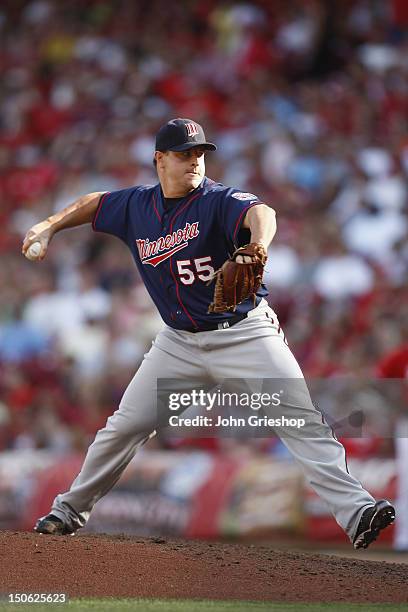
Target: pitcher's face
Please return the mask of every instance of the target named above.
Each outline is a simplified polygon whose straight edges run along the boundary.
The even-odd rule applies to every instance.
[[[155,156],[159,178],[165,195],[167,191],[178,195],[170,195],[166,197],[176,197],[185,195],[199,186],[205,175],[205,147],[197,146],[181,152],[168,151],[164,152],[156,151]]]

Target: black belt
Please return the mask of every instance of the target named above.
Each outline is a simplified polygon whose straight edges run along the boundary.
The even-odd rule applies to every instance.
[[[193,333],[208,331],[212,331],[226,329],[231,327],[248,317],[248,313],[240,314],[230,318],[220,323],[206,324],[200,325],[200,328],[193,328],[184,330]]]

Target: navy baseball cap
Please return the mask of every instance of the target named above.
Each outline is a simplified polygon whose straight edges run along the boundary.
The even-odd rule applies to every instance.
[[[164,152],[169,150],[178,152],[187,150],[197,146],[201,146],[209,150],[213,151],[217,149],[216,145],[207,141],[202,126],[190,119],[178,118],[169,121],[160,128],[156,136],[156,145],[155,150]]]

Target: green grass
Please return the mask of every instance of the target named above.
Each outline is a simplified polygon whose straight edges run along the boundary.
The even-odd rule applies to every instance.
[[[25,611],[50,612],[56,610],[70,612],[86,612],[90,611],[113,612],[131,611],[138,612],[280,612],[401,612],[408,609],[406,605],[380,604],[316,603],[307,604],[295,603],[286,603],[230,601],[194,600],[131,599],[72,599],[68,604],[10,604],[4,601],[0,602],[0,612],[20,610]]]

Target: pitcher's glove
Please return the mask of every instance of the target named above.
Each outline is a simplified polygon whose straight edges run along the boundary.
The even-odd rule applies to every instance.
[[[219,270],[215,272],[211,281],[216,279],[214,298],[208,309],[208,313],[217,313],[229,311],[235,311],[237,305],[244,301],[249,297],[253,298],[255,305],[256,297],[256,293],[262,282],[263,271],[267,260],[267,253],[262,243],[251,243],[235,250],[231,258],[227,260]],[[246,263],[238,263],[242,261]]]

